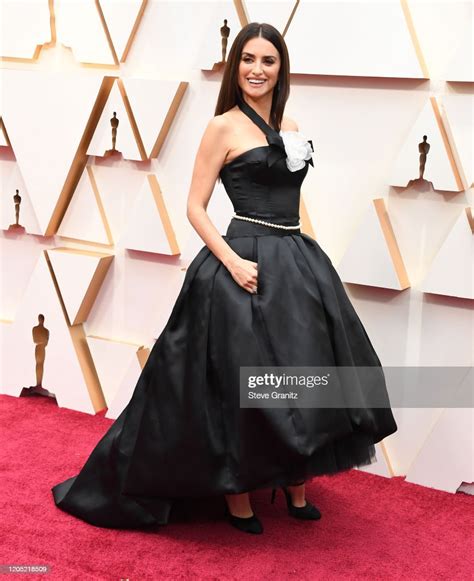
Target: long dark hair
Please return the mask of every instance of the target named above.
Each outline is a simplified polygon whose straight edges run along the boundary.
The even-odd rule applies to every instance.
[[[267,23],[252,22],[243,27],[236,36],[230,50],[224,71],[222,82],[215,110],[215,115],[223,114],[237,104],[237,94],[241,94],[241,90],[238,84],[238,72],[242,51],[248,40],[261,36],[273,44],[279,53],[281,64],[278,77],[278,81],[274,89],[269,123],[276,131],[280,131],[284,109],[290,93],[290,67],[288,51],[283,37],[275,27]]]

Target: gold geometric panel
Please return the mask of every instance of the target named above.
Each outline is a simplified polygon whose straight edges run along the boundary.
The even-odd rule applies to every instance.
[[[91,166],[86,166],[62,221],[57,233],[60,236],[78,240],[82,240],[92,243],[108,245],[113,245],[113,238],[104,209]]]
[[[152,80],[128,77],[122,80],[124,93],[131,110],[133,110],[133,118],[135,119],[147,159],[153,158],[157,156],[162,145],[166,138],[185,92],[188,86],[188,82],[183,82],[164,80]]]
[[[404,143],[395,162],[390,181],[390,185],[405,187],[415,180],[420,180],[421,149],[425,140],[429,147],[424,164],[423,180],[433,183],[434,189],[444,191],[461,191],[467,188],[464,176],[458,162],[458,157],[447,117],[439,98],[433,96],[429,99],[419,115]]]
[[[293,16],[294,11],[298,8],[299,0],[280,0],[276,1],[266,0],[244,0],[244,4],[249,22],[268,22],[278,29],[283,36]]]
[[[116,63],[111,50],[111,44],[104,28],[100,9],[96,0],[55,0],[54,4],[56,21],[57,41],[63,45],[72,49],[75,59],[81,63],[108,65],[116,67]]]
[[[128,389],[125,396],[130,399],[133,388],[136,384],[141,368],[137,353],[143,351],[143,347],[136,344],[113,340],[95,336],[89,335],[87,340],[100,381],[108,409],[107,417],[112,417],[109,415],[120,399],[119,392],[123,385],[125,376],[128,375]],[[130,370],[131,366],[134,370],[134,375],[130,378]]]
[[[7,60],[33,60],[38,58],[42,45],[51,41],[50,14],[47,0],[2,0],[0,10],[1,35],[0,50],[0,58]]]
[[[49,256],[67,314],[69,323],[74,325],[85,322],[97,296],[114,257],[113,255],[90,251],[67,248],[55,248],[49,251]]]
[[[461,23],[462,29],[458,31],[457,45],[453,54],[444,72],[443,78],[449,81],[468,82],[474,82],[474,47],[473,43],[474,35],[474,8],[472,2],[459,3],[466,6],[467,12],[470,7],[470,13]]]
[[[111,88],[112,79],[98,75],[89,75],[20,70],[3,70],[2,115],[9,132],[10,141],[27,188],[43,235],[50,236],[56,232],[73,192],[87,162],[86,151],[94,129]]]
[[[121,156],[125,159],[142,161],[147,158],[132,110],[124,97],[121,83],[118,79],[113,86],[87,151],[87,155],[101,156]]]
[[[2,361],[8,361],[8,365],[2,366],[2,380],[8,394],[19,395],[23,387],[41,385],[55,395],[59,406],[92,414],[104,408],[105,404],[93,363],[88,350],[82,325],[69,326],[65,317],[65,312],[57,288],[56,282],[49,263],[47,251],[43,251],[40,256],[19,306],[15,319],[8,331],[8,336],[3,345]]]
[[[430,269],[421,286],[421,290],[425,292],[470,299],[474,299],[474,217],[471,208],[467,207],[460,214],[454,226],[443,243],[432,263]]]
[[[138,380],[149,355],[150,349],[146,347],[140,347],[131,361],[117,388],[115,395],[110,401],[105,417],[113,419],[117,418],[129,402],[132,396]]]
[[[294,13],[285,36],[291,58],[291,73],[308,74],[406,78],[428,78],[429,76],[419,44],[407,1],[383,1],[324,2],[307,0],[299,3]]]
[[[353,237],[349,243],[347,250],[337,267],[338,273],[344,282],[401,290],[408,288],[410,284],[398,245],[383,198],[373,200],[357,228]]]
[[[116,0],[99,0],[96,5],[109,41],[111,51],[117,65],[121,62],[125,62],[144,13],[147,4],[147,0],[121,0],[120,2]]]
[[[155,175],[149,175],[139,195],[131,215],[127,229],[120,241],[123,246],[128,249],[172,255],[180,253],[174,230],[172,226],[162,193]]]

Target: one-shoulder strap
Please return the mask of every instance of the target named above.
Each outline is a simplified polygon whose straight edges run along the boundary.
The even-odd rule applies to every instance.
[[[237,104],[244,114],[245,114],[266,134],[267,141],[271,147],[271,152],[268,157],[268,165],[271,166],[280,158],[286,156],[285,146],[282,137],[276,130],[269,126],[261,116],[249,105],[244,101],[239,91],[237,94]]]
[[[278,132],[267,124],[263,118],[247,103],[243,99],[238,91],[237,98],[237,104],[242,111],[267,135],[270,134],[278,134]]]

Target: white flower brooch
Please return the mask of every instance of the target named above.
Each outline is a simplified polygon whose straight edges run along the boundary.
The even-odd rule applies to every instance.
[[[299,131],[280,131],[280,135],[283,141],[287,157],[286,162],[288,169],[292,172],[298,171],[305,167],[305,161],[309,160],[309,163],[314,166],[312,158],[312,153],[314,149],[311,141],[306,139]]]

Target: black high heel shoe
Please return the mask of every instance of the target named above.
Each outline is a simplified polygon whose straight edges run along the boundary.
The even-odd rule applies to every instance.
[[[259,534],[263,533],[263,528],[262,524],[255,514],[249,517],[239,517],[231,514],[228,506],[226,506],[225,513],[227,519],[231,525],[240,530],[249,533],[255,534]]]
[[[289,515],[295,518],[305,520],[318,520],[321,518],[321,514],[319,510],[312,504],[306,500],[306,505],[302,507],[297,507],[293,505],[290,493],[286,487],[280,487],[283,491],[285,495],[288,511]],[[275,496],[277,488],[272,489],[271,503],[274,503]],[[304,484],[302,482],[294,485]]]

